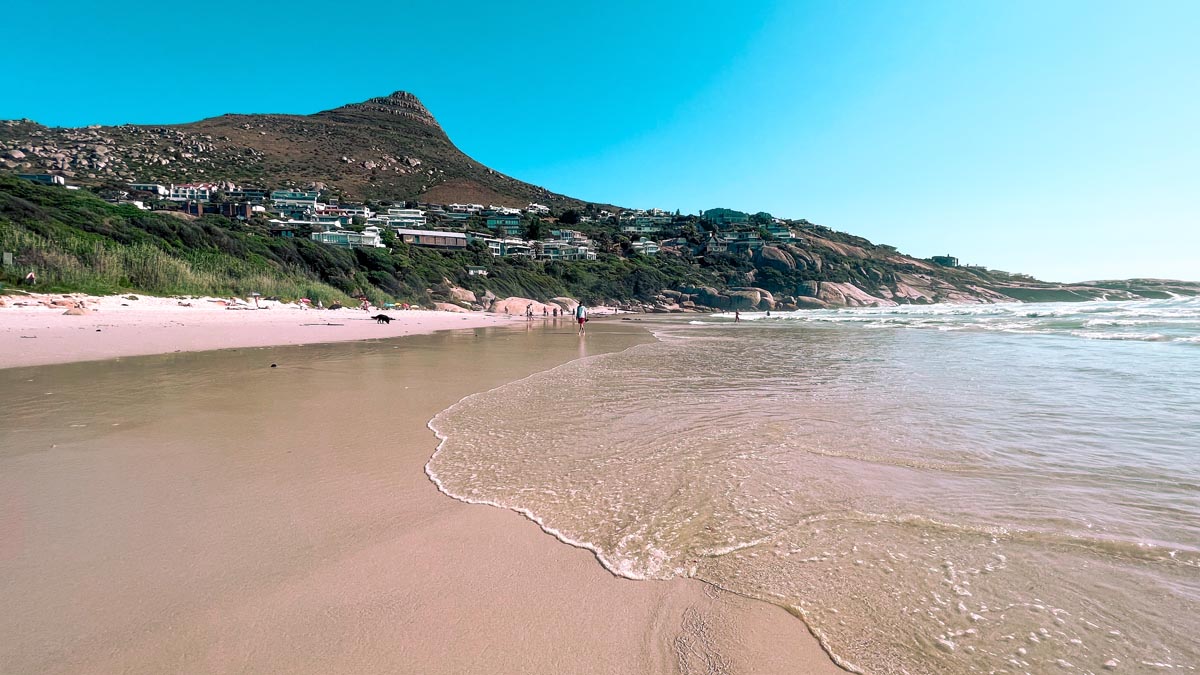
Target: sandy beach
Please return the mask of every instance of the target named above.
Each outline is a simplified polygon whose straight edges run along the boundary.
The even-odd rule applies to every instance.
[[[243,299],[233,306],[228,300],[209,298],[182,299],[139,296],[37,295],[29,296],[5,296],[0,311],[0,368],[93,360],[164,353],[281,345],[309,344],[398,337],[450,329],[488,326],[517,321],[515,317],[477,312],[455,312],[416,310],[342,308],[337,310],[302,309],[299,305],[262,300],[257,303]],[[82,315],[65,315],[74,304],[82,302],[86,309]],[[396,320],[381,325],[369,317],[382,313]]]
[[[677,673],[839,673],[801,623],[778,607],[742,598],[698,581],[636,582],[613,577],[587,551],[564,545],[515,512],[454,501],[438,492],[421,470],[438,442],[425,424],[433,415],[463,397],[583,356],[614,351],[652,338],[625,323],[596,324],[581,341],[566,321],[530,326],[492,316],[409,311],[389,327],[362,320],[363,312],[180,310],[180,319],[137,315],[132,303],[124,323],[114,307],[80,317],[53,311],[0,309],[0,412],[0,659],[5,673],[131,672]],[[392,340],[323,344],[428,331],[437,328],[475,327]],[[335,327],[302,326],[321,318],[346,324]],[[108,361],[15,367],[105,357]],[[111,343],[71,338],[86,331]],[[190,353],[227,347],[258,348]],[[162,355],[112,359],[158,351]]]

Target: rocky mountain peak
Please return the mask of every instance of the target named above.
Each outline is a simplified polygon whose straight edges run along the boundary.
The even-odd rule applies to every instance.
[[[225,180],[257,187],[300,186],[321,181],[345,200],[419,200],[437,203],[467,202],[519,206],[534,201],[552,206],[578,206],[580,202],[522,182],[482,166],[458,149],[422,102],[408,91],[400,91],[308,115],[278,114],[229,114],[185,124],[66,128],[48,128],[32,123],[0,120],[0,170],[25,173],[52,172],[82,184],[107,185],[132,182],[185,183]]]
[[[350,104],[343,106],[335,111],[363,111],[391,115],[402,116],[429,126],[440,129],[440,126],[434,117],[415,95],[404,91],[397,91],[387,96],[376,97],[360,103]]]

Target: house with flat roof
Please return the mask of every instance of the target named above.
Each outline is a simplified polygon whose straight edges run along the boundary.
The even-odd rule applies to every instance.
[[[486,245],[492,256],[499,257],[528,257],[532,255],[532,248],[528,242],[520,239],[512,238],[500,238],[471,232],[468,236],[470,242],[478,241]]]
[[[66,179],[62,176],[50,174],[18,174],[18,178],[45,185],[66,185]]]
[[[766,232],[774,238],[781,241],[792,241],[796,239],[795,233],[785,224],[777,222],[772,222],[763,228]]]
[[[150,193],[158,197],[164,198],[168,196],[170,191],[166,186],[160,184],[148,183],[128,183],[131,190]]]
[[[550,237],[554,239],[563,240],[574,243],[587,244],[591,240],[585,234],[579,231],[567,229],[557,229],[549,231]]]
[[[455,232],[428,230],[422,230],[402,228],[397,228],[395,231],[400,240],[411,245],[431,248],[464,250],[468,244],[468,234],[461,232]]]
[[[642,239],[631,243],[631,249],[636,253],[650,256],[657,255],[660,251],[660,247],[658,243],[648,239]]]
[[[270,193],[270,198],[273,203],[278,206],[310,206],[315,209],[321,193],[317,191],[275,190]]]
[[[174,184],[170,185],[167,197],[167,200],[189,202],[187,201],[206,202],[211,200],[212,196],[217,190],[217,185],[210,183],[195,183],[193,184]]]
[[[218,185],[211,183],[192,183],[190,184],[171,184],[169,187],[169,193],[167,199],[174,201],[196,201],[205,202],[210,201],[212,197],[218,190]]]
[[[388,208],[385,213],[380,213],[377,219],[382,220],[389,226],[413,229],[420,229],[425,227],[428,223],[425,211],[418,209],[394,208]]]
[[[308,219],[326,226],[334,226],[334,227],[352,224],[352,218],[348,216],[344,216],[337,213],[333,213],[326,211],[314,213],[308,216]]]
[[[632,234],[654,234],[662,231],[671,222],[671,218],[667,216],[635,215],[632,219],[625,222],[622,226],[622,232]]]
[[[546,241],[538,242],[533,248],[536,259],[555,261],[567,261],[592,260],[596,259],[596,253],[590,247],[566,241]]]
[[[295,238],[298,226],[283,221],[271,220],[270,232],[271,236],[286,238]]]
[[[368,219],[376,215],[367,205],[343,204],[335,207],[331,207],[327,209],[339,212],[343,215],[347,215],[353,217],[360,217]]]
[[[518,240],[504,240],[502,257],[533,257],[533,248],[529,242]]]
[[[314,241],[329,245],[345,248],[385,248],[379,228],[371,226],[366,228],[361,233],[350,230],[335,229],[311,233],[310,238]]]
[[[492,231],[501,230],[506,234],[514,236],[521,234],[522,229],[519,217],[514,215],[494,215],[486,217],[485,224]]]
[[[318,212],[316,208],[312,205],[295,204],[277,205],[271,206],[271,210],[287,218],[300,220],[309,219],[314,214]]]
[[[268,193],[265,189],[244,188],[231,190],[226,193],[227,198],[234,201],[248,202],[254,204],[261,204],[266,201]]]

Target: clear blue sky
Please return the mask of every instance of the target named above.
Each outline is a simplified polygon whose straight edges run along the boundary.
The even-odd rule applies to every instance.
[[[6,66],[0,118],[31,118],[50,125],[184,122],[227,112],[313,112],[403,89],[418,94],[464,151],[497,170],[572,196],[630,206],[696,210],[720,206],[805,218],[922,256],[951,253],[968,262],[1060,280],[1145,276],[1200,278],[1200,2],[1013,1],[877,2],[536,2],[155,3],[139,6],[65,0],[52,3],[21,2],[5,10],[9,32],[25,46]]]

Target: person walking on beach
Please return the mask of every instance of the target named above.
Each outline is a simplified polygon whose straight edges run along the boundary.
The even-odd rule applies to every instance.
[[[528,303],[526,309],[525,314],[527,321],[533,321],[533,314],[532,303]]]
[[[735,323],[740,322],[740,311],[736,309],[735,310]]]
[[[578,334],[581,335],[585,334],[585,325],[587,321],[586,309],[582,303],[577,305],[575,312],[575,317],[578,323]]]

